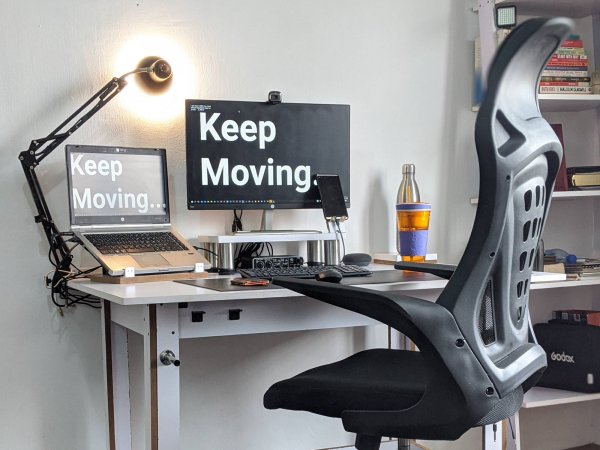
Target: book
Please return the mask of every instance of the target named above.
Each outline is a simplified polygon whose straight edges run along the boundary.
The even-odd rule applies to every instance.
[[[539,93],[560,93],[581,94],[591,94],[591,87],[589,86],[539,86]]]
[[[559,47],[555,52],[556,55],[585,55],[585,51],[584,48],[564,47]]]
[[[600,172],[596,172],[592,173],[584,173],[574,174],[570,175],[570,180],[573,187],[600,187]]]
[[[591,82],[591,77],[588,76],[582,77],[556,76],[542,76],[540,79],[541,82]]]
[[[550,124],[550,125],[559,139],[560,142],[563,148],[563,155],[559,169],[556,178],[554,190],[557,191],[568,191],[569,187],[568,182],[566,166],[566,153],[563,136],[562,124]]]
[[[549,60],[545,67],[550,70],[555,67],[582,67],[586,68],[590,65],[587,59],[583,60],[572,60],[566,59],[564,60]]]
[[[399,254],[394,252],[395,253],[373,253],[373,262],[377,264],[382,264],[393,265],[397,262],[402,260]],[[429,263],[433,263],[437,262],[437,254],[426,254],[425,261]]]
[[[560,77],[588,77],[589,75],[588,70],[564,70],[561,69],[557,70],[542,70],[542,76],[544,77],[548,76],[555,77],[553,76]]]
[[[569,71],[573,71],[586,72],[585,76],[590,76],[587,74],[588,70],[588,66],[586,65],[567,66],[561,65],[546,65],[543,69],[542,73],[546,71],[556,71],[560,72]]]
[[[567,39],[562,42],[561,48],[583,48],[583,41],[580,39]]]
[[[590,85],[590,81],[584,81],[580,82],[574,81],[540,81],[539,86],[578,86],[589,87]]]
[[[584,53],[578,54],[567,53],[559,54],[554,53],[551,57],[549,61],[555,61],[559,62],[566,61],[579,61],[588,60],[588,56]]]

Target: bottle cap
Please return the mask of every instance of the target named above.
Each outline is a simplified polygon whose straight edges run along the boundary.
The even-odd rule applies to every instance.
[[[402,172],[403,174],[412,173],[414,174],[415,172],[415,165],[413,164],[403,164],[402,168]]]

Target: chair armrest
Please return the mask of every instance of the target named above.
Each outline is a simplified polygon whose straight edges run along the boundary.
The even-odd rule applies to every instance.
[[[310,297],[338,307],[358,313],[390,326],[411,338],[420,347],[440,344],[446,346],[449,342],[451,347],[455,345],[455,340],[463,337],[451,313],[445,308],[437,303],[406,295],[399,291],[381,291],[334,283],[324,282],[286,277],[274,277],[273,283]]]
[[[417,272],[423,272],[430,273],[439,277],[446,279],[450,279],[456,269],[455,265],[440,264],[424,263],[414,263],[399,261],[394,264],[394,268],[400,270],[409,270]]]

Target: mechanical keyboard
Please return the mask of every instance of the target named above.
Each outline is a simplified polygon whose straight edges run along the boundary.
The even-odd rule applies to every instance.
[[[277,276],[285,276],[310,279],[315,277],[318,273],[328,269],[334,269],[341,273],[343,277],[362,276],[372,275],[371,271],[362,267],[354,265],[322,265],[318,266],[283,267],[263,269],[237,269],[241,276],[245,278],[263,278],[270,279]]]

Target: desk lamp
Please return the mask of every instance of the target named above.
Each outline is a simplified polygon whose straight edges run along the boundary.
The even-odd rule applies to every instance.
[[[72,260],[71,250],[68,245],[63,233],[59,232],[53,220],[35,171],[37,166],[58,146],[70,136],[117,95],[127,84],[126,78],[132,75],[137,75],[141,85],[146,91],[158,93],[163,91],[169,86],[172,79],[172,69],[168,62],[158,57],[146,57],[140,63],[137,68],[119,77],[113,78],[46,137],[32,140],[29,149],[20,153],[19,158],[38,213],[34,218],[36,223],[41,223],[49,243],[50,249],[49,257],[56,269],[52,282],[53,287],[69,273]]]

